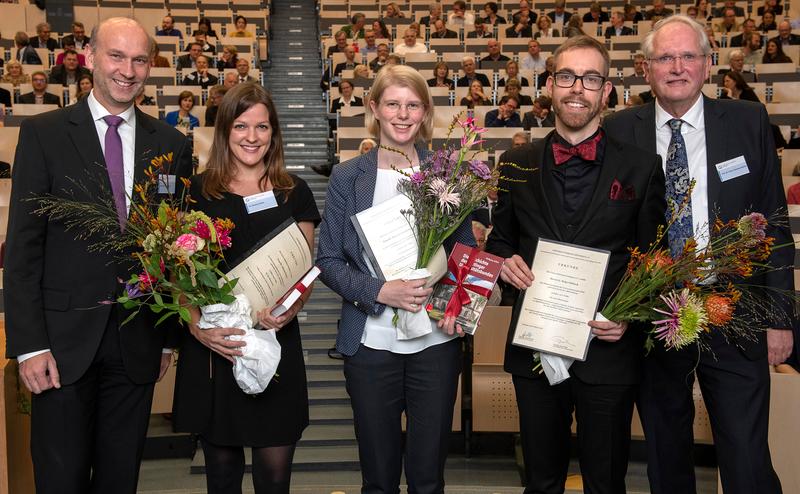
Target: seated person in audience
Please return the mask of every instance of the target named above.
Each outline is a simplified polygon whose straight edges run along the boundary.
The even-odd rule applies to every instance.
[[[366,30],[364,35],[365,45],[360,50],[365,54],[377,53],[376,36],[375,32],[370,29]]]
[[[554,66],[555,66],[554,58],[550,55],[546,60],[545,66],[545,70],[537,75],[537,87],[544,88],[548,78],[553,75]],[[573,16],[573,18],[578,18],[577,16]]]
[[[724,92],[721,94],[720,99],[738,99],[757,102],[761,102],[751,87],[749,86],[740,73],[730,71],[723,76],[723,84]]]
[[[697,9],[697,14],[695,19],[702,24],[705,24],[713,18],[709,0],[696,0],[694,5]]]
[[[183,36],[180,30],[176,29],[174,26],[174,18],[170,15],[165,15],[162,20],[162,29],[156,32],[156,36],[172,36],[177,37],[182,39]]]
[[[448,64],[440,60],[436,65],[433,72],[435,76],[427,81],[429,87],[445,87],[450,90],[454,90],[454,84],[452,78],[450,77]]]
[[[800,35],[793,34],[791,24],[789,21],[784,20],[778,24],[778,36],[772,39],[780,43],[783,48],[793,45],[800,45]]]
[[[777,30],[777,25],[774,13],[767,11],[762,16],[760,25],[757,28],[759,32],[765,33],[769,31]]]
[[[65,86],[76,83],[81,75],[91,73],[88,69],[80,66],[78,60],[78,54],[73,50],[67,50],[63,59],[63,64],[51,68],[49,82],[53,84],[58,84]]]
[[[409,28],[408,28],[404,31],[403,38],[403,43],[399,45],[396,44],[394,53],[401,56],[410,53],[427,53],[427,49],[424,43],[417,39],[417,32]]]
[[[761,34],[757,32],[752,32],[749,38],[744,39],[748,41],[742,48],[742,52],[744,56],[744,63],[749,66],[761,63],[764,53],[761,47]]]
[[[235,86],[238,82],[238,77],[236,73],[232,72],[228,72],[224,74],[223,82],[223,86],[229,89]]]
[[[761,63],[769,64],[774,63],[793,63],[792,59],[784,53],[782,45],[772,39],[767,42],[767,46],[762,58]]]
[[[354,48],[350,45],[344,48],[345,61],[337,64],[332,70],[333,86],[337,85],[337,81],[343,70],[353,70],[360,60],[356,60],[356,53]],[[323,91],[327,91],[331,85],[330,83],[331,77],[331,72],[326,71],[323,76],[321,83],[321,87]]]
[[[215,30],[212,28],[212,24],[210,20],[206,17],[201,17],[198,21],[198,29],[193,32],[193,37],[200,33],[204,34],[208,37],[218,38],[219,37]]]
[[[552,22],[549,16],[540,16],[537,21],[537,31],[534,36],[535,39],[543,38],[559,37],[561,34],[559,30],[552,27]]]
[[[153,56],[150,63],[151,67],[168,68],[171,66],[169,60],[165,57],[160,55],[160,49],[157,43],[153,43]]]
[[[330,111],[330,113],[337,113],[342,108],[348,108],[353,106],[358,107],[363,107],[363,99],[354,95],[354,86],[352,81],[346,79],[341,81],[339,87],[340,97],[332,101]]]
[[[475,21],[475,16],[472,12],[468,12],[466,2],[463,0],[454,0],[451,10],[448,15],[447,24],[454,25],[464,28],[472,28]]]
[[[714,10],[713,17],[723,17],[726,15],[725,12],[728,9],[733,9],[735,17],[742,17],[746,14],[743,8],[736,5],[736,0],[725,0],[722,6],[718,7]]]
[[[703,23],[705,22],[700,19],[699,18],[699,11],[697,7],[693,5],[690,5],[686,10],[686,15],[691,18],[698,21],[699,22]]]
[[[346,34],[348,38],[353,39],[363,39],[365,35],[364,27],[366,19],[365,15],[362,13],[355,13],[351,18],[351,24],[345,26],[341,29]]]
[[[50,51],[54,51],[58,47],[58,43],[56,39],[51,38],[51,27],[49,23],[45,22],[40,22],[36,27],[37,36],[30,40],[30,45],[35,48],[46,48]]]
[[[369,68],[373,73],[377,73],[387,62],[389,55],[389,46],[385,43],[380,43],[377,48],[377,56],[368,64]]]
[[[583,22],[594,23],[604,23],[609,21],[609,16],[607,12],[603,11],[600,2],[595,1],[590,4],[589,11],[583,17]]]
[[[476,247],[479,251],[485,250],[486,241],[488,237],[489,231],[488,227],[480,221],[473,219],[471,223],[472,223],[472,232],[475,239]],[[477,209],[473,214],[474,217],[478,211]],[[512,145],[513,148],[513,142]]]
[[[457,85],[459,87],[466,87],[470,86],[472,81],[477,80],[481,83],[482,87],[490,87],[491,83],[486,75],[476,72],[476,66],[474,57],[467,55],[462,58],[462,68],[464,75],[459,77]]]
[[[515,148],[523,146],[529,142],[529,137],[527,133],[523,131],[515,133],[512,137],[512,148]]]
[[[587,34],[583,30],[583,20],[579,16],[575,15],[570,18],[570,19],[564,29],[563,35],[568,38]]]
[[[334,53],[340,53],[344,52],[345,47],[349,46],[347,40],[347,34],[342,30],[336,32],[334,36],[335,44],[329,47],[327,51],[326,58],[330,58]]]
[[[15,34],[14,40],[17,51],[16,56],[16,60],[23,64],[38,65],[42,65],[42,62],[34,47],[31,47],[28,36],[25,32],[20,31]]]
[[[534,39],[528,40],[528,52],[520,58],[520,65],[521,69],[528,70],[536,72],[540,72],[545,69],[546,60],[541,55],[540,41]]]
[[[80,52],[90,43],[90,37],[86,36],[84,24],[78,21],[74,21],[72,24],[72,34],[62,37],[61,44],[62,48],[67,49],[71,44],[75,50]]]
[[[205,55],[200,54],[195,61],[196,66],[196,70],[186,75],[182,80],[182,84],[188,86],[199,86],[205,89],[214,86],[218,83],[218,78],[215,76],[209,73],[209,58]]]
[[[391,34],[387,26],[382,20],[379,19],[372,22],[374,23],[372,25],[373,30],[376,34],[377,39],[385,39],[391,41]]]
[[[31,74],[31,82],[33,91],[19,96],[19,103],[24,104],[53,104],[61,106],[60,99],[59,97],[46,91],[48,86],[47,79],[47,75],[42,71],[36,71]]]
[[[505,62],[510,60],[510,58],[501,52],[501,46],[500,42],[494,39],[489,39],[487,42],[487,56],[481,59],[481,65],[484,61],[489,62]]]
[[[610,18],[611,25],[606,28],[604,32],[605,38],[610,38],[613,36],[626,36],[634,34],[633,29],[624,25],[625,20],[623,11],[613,11]]]
[[[531,97],[527,95],[521,94],[522,87],[519,81],[515,78],[510,78],[504,87],[504,91],[506,95],[512,96],[517,100],[518,106],[529,105],[533,104]]]
[[[522,122],[522,126],[526,131],[532,128],[536,128],[555,127],[555,121],[554,116],[551,112],[552,101],[550,97],[542,95],[533,100],[533,109],[530,111],[525,113]]]
[[[636,5],[629,3],[625,3],[623,7],[624,16],[625,22],[638,22],[644,19],[642,13],[638,11]]]
[[[183,69],[196,68],[196,61],[198,57],[202,55],[202,46],[200,43],[190,42],[187,48],[188,53],[177,58],[176,65],[176,70],[179,71]]]
[[[673,10],[665,7],[665,0],[653,0],[652,4],[652,8],[644,12],[644,19],[651,21],[654,23],[660,20],[673,14]]]
[[[527,12],[524,11],[514,16],[515,22],[505,30],[506,37],[511,38],[528,38],[532,37],[532,29],[530,19]]]
[[[399,55],[394,54],[390,54],[387,58],[386,65],[402,65],[402,60]]]
[[[55,65],[62,65],[66,52],[70,50],[76,52],[78,59],[78,65],[81,67],[85,67],[85,56],[77,50],[74,43],[66,39],[62,41],[63,51],[57,55],[55,61]]]
[[[433,28],[430,34],[430,39],[453,39],[458,38],[458,34],[454,31],[446,28],[445,22],[441,19],[439,19],[434,22]]]
[[[424,42],[424,32],[419,23],[415,22],[413,22],[408,25],[408,28],[414,30],[417,37],[419,39]]]
[[[483,9],[485,16],[481,18],[480,16],[476,16],[475,20],[477,25],[478,19],[481,19],[483,23],[491,27],[500,24],[504,24],[507,22],[505,18],[499,15],[498,14],[498,4],[493,1],[489,1],[484,4]]]
[[[93,88],[93,78],[91,73],[83,73],[78,79],[75,85],[76,102],[86,97],[87,97]]]
[[[499,88],[505,86],[507,80],[509,80],[513,78],[517,80],[521,86],[530,86],[530,82],[527,78],[519,76],[519,67],[518,63],[510,59],[506,64],[505,69],[505,77],[498,80],[498,84]]]
[[[781,16],[783,13],[783,7],[778,0],[764,0],[763,5],[757,8],[757,14],[762,15],[766,12],[770,12],[777,16]]]
[[[469,87],[469,91],[466,96],[461,99],[459,103],[460,106],[465,106],[470,109],[474,109],[475,106],[482,106],[491,104],[491,100],[483,93],[483,87],[484,87],[478,79],[474,79]]]
[[[756,78],[754,73],[744,69],[744,53],[739,49],[729,51],[729,68],[723,68],[718,70],[717,74],[725,74],[729,72],[739,72],[747,82],[755,82]]]
[[[164,120],[166,123],[184,132],[191,130],[199,126],[199,119],[190,113],[194,106],[194,94],[190,91],[183,91],[178,95],[179,110],[173,111],[166,114]]]
[[[4,83],[10,83],[14,86],[18,86],[22,84],[30,83],[30,79],[29,75],[25,74],[22,64],[16,60],[10,60],[6,66],[5,71],[0,81]]]
[[[722,17],[722,20],[714,25],[714,32],[722,34],[739,32],[742,30],[742,26],[736,23],[736,14],[734,8],[726,8]]]
[[[634,106],[643,105],[644,103],[643,99],[638,95],[630,95],[626,103],[626,107],[630,107]]]
[[[520,121],[517,111],[519,107],[519,101],[514,96],[504,95],[500,100],[500,104],[497,109],[486,112],[486,127],[492,128],[495,127],[522,127],[522,121]]]
[[[554,6],[554,10],[547,14],[550,18],[553,23],[563,26],[566,25],[572,15],[572,13],[566,11],[566,4],[565,0],[556,0]]]
[[[247,30],[248,25],[248,21],[245,17],[241,15],[237,15],[235,18],[235,26],[236,30],[232,33],[228,33],[228,37],[232,37],[247,38],[255,36],[253,32]]]
[[[514,24],[518,24],[523,21],[527,20],[528,26],[532,28],[536,22],[537,18],[537,14],[530,9],[530,4],[529,0],[519,0],[519,10],[512,14],[510,23]]]
[[[428,27],[432,26],[434,22],[438,19],[442,18],[442,10],[441,6],[438,2],[430,3],[429,10],[429,14],[420,18],[420,24]]]
[[[742,29],[740,34],[733,36],[729,38],[728,47],[742,47],[746,44],[745,40],[749,40],[752,33],[756,32],[756,25],[755,20],[747,18],[742,24]]]
[[[236,65],[238,83],[239,82],[254,82],[255,78],[250,75],[250,62],[244,58],[239,58]]]
[[[636,53],[633,58],[633,66],[634,70],[633,74],[623,77],[623,83],[626,87],[634,85],[646,84],[644,69],[645,56],[641,53]]]
[[[403,13],[395,2],[389,2],[386,6],[383,17],[388,18],[405,18],[405,14]]]
[[[139,93],[134,100],[134,101],[137,106],[156,106],[155,97],[151,96],[145,94],[145,87],[143,86]]]
[[[712,26],[706,25],[704,29],[710,46],[713,52],[718,52],[720,48],[719,42],[717,40]]]
[[[0,104],[8,108],[12,106],[11,92],[4,88],[0,88]],[[0,113],[0,121],[5,114]],[[2,122],[0,122],[0,126],[2,126]]]
[[[221,101],[228,89],[222,85],[217,85],[210,88],[208,94],[208,99],[206,103],[205,121],[204,126],[207,127],[214,127],[216,117],[219,107]]]
[[[474,25],[474,30],[470,31],[466,34],[466,38],[471,39],[491,38],[494,37],[493,31],[490,24],[486,23],[481,17],[476,17]]]
[[[201,32],[194,35],[195,42],[201,45],[201,51],[204,53],[211,53],[212,55],[216,53],[216,46],[208,42],[207,35]]]
[[[236,47],[232,45],[225,45],[217,61],[216,67],[219,71],[223,71],[225,69],[236,68],[236,64],[238,60],[238,51]]]

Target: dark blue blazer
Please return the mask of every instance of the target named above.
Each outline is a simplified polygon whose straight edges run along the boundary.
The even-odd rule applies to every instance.
[[[377,171],[377,147],[372,151],[334,167],[328,187],[324,215],[320,226],[316,265],[321,269],[320,279],[343,298],[340,323],[335,346],[339,352],[349,356],[355,354],[360,344],[368,315],[380,315],[387,307],[376,300],[384,281],[372,276],[362,254],[363,248],[356,231],[350,219],[352,215],[372,207]],[[471,229],[471,215],[444,243],[449,252],[456,241],[474,247],[475,242]],[[427,150],[417,150],[421,160],[427,154]]]

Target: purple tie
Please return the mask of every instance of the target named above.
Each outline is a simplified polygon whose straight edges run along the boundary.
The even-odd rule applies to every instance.
[[[125,189],[124,168],[122,150],[122,142],[118,130],[119,125],[125,120],[122,117],[114,115],[108,115],[103,118],[108,125],[105,137],[105,151],[104,156],[107,167],[121,230],[124,230],[127,218],[127,211]]]

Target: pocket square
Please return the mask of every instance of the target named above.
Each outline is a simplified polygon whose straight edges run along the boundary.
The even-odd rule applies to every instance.
[[[612,184],[609,194],[609,199],[616,201],[628,201],[635,200],[636,196],[634,187],[632,185],[624,186],[618,181],[620,180],[615,179]]]

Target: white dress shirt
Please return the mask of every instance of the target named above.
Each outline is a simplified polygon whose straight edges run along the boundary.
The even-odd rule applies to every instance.
[[[520,60],[520,68],[523,70],[530,70],[538,73],[542,72],[546,70],[546,62],[545,58],[540,55],[536,60],[527,52]]]
[[[404,55],[408,53],[427,53],[428,51],[426,46],[424,43],[417,41],[414,46],[410,47],[404,43],[400,44],[399,46],[395,46],[394,53],[398,55]]]

